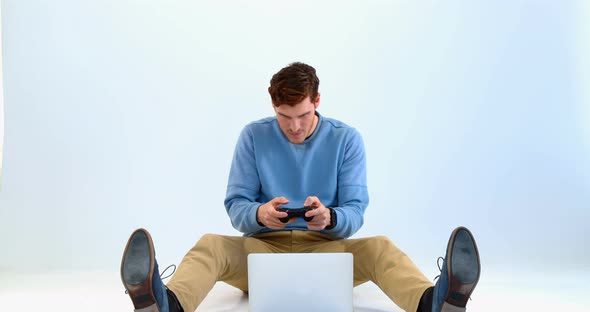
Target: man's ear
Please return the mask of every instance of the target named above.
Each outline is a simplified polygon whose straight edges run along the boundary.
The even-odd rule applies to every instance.
[[[320,94],[319,91],[315,100],[314,105],[315,109],[317,109],[320,103]]]

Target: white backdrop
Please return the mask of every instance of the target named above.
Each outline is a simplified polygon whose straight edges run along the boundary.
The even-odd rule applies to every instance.
[[[1,54],[2,47],[1,32],[2,28],[1,7],[0,8],[0,191],[1,189],[2,175],[3,153],[4,131],[4,105],[3,88],[3,84],[2,53]]]
[[[319,112],[359,128],[365,139],[371,200],[364,227],[356,236],[387,235],[432,276],[436,270],[436,257],[443,254],[450,231],[459,224],[470,227],[478,239],[484,270],[561,270],[588,273],[590,266],[589,242],[590,164],[590,56],[589,5],[584,1],[301,1],[293,2],[261,1],[3,0],[2,5],[2,41],[4,57],[5,139],[2,184],[0,195],[0,270],[117,269],[126,239],[135,227],[147,227],[153,234],[161,264],[176,263],[201,235],[209,232],[240,235],[231,226],[222,204],[234,145],[241,128],[250,121],[273,114],[266,90],[271,75],[292,61],[304,61],[317,68],[322,96]]]

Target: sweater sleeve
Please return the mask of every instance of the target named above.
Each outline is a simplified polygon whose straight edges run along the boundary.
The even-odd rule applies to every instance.
[[[230,170],[224,205],[234,228],[243,233],[251,233],[259,231],[264,228],[256,221],[257,208],[262,204],[258,202],[260,191],[260,182],[257,169],[252,134],[247,127],[242,130],[236,145]]]
[[[337,237],[346,238],[351,236],[359,230],[363,224],[364,220],[364,213],[369,203],[366,173],[366,158],[363,140],[360,134],[355,129],[346,141],[345,146],[344,158],[341,166],[338,172],[338,203],[336,207],[332,207],[336,214],[337,223],[333,229],[322,231]]]

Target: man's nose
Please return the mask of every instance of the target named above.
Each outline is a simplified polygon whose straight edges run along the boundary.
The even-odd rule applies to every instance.
[[[300,129],[301,122],[300,121],[300,120],[295,119],[291,121],[291,123],[290,127],[292,131],[296,131]]]

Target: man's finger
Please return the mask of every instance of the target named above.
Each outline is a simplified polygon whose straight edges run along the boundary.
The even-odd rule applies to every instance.
[[[275,208],[281,205],[288,204],[289,202],[289,200],[287,198],[283,197],[277,197],[271,200],[272,205],[275,207]]]
[[[268,227],[272,229],[281,229],[285,227],[285,224],[276,219],[272,219],[272,221],[269,221],[269,223]]]
[[[288,213],[287,212],[283,212],[276,210],[269,212],[270,216],[276,218],[276,219],[281,218],[287,217],[288,215]]]
[[[317,206],[321,205],[321,202],[320,202],[318,197],[314,196],[308,196],[305,201],[304,204],[304,206]]]
[[[321,208],[316,208],[311,210],[307,212],[306,212],[305,216],[308,217],[316,216],[321,214],[325,213],[326,208],[325,208],[319,207]]]

